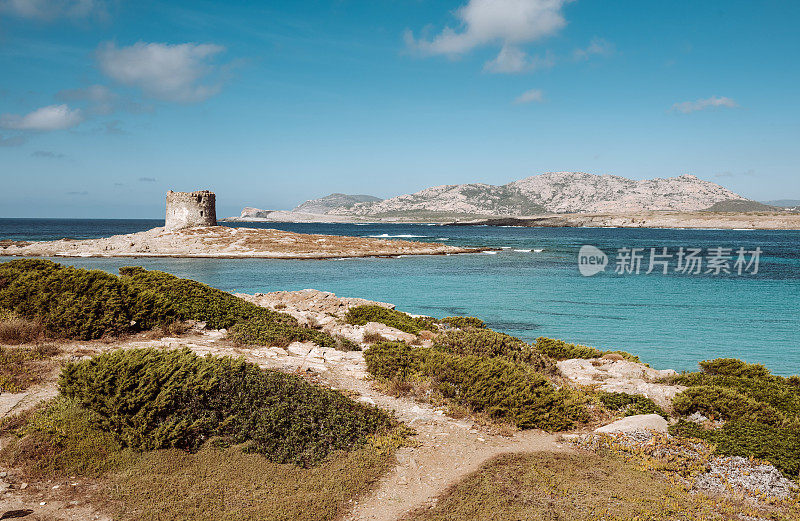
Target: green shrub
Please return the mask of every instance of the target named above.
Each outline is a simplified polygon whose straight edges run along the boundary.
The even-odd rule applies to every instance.
[[[706,386],[691,387],[675,396],[673,400],[673,410],[680,415],[687,415],[698,412],[708,417],[725,420],[745,418],[771,425],[781,425],[787,420],[786,416],[775,408],[766,403],[757,400],[732,388],[710,385]]]
[[[322,332],[301,326],[290,315],[266,309],[222,291],[189,279],[182,279],[160,271],[148,271],[140,267],[121,267],[119,277],[97,270],[86,270],[63,266],[46,260],[17,260],[0,264],[0,306],[30,320],[37,320],[51,336],[81,339],[91,339],[163,327],[178,321],[192,320],[205,322],[210,328],[231,328],[235,339],[246,343],[265,344],[298,341],[313,341],[326,347],[353,347]]]
[[[620,355],[626,360],[639,363],[640,359],[636,356],[623,351],[601,351],[595,348],[576,344],[572,344],[556,339],[552,339],[544,337],[537,338],[535,346],[538,351],[556,360],[598,358],[608,354],[616,354]]]
[[[747,457],[753,456],[769,461],[788,475],[796,478],[800,469],[800,391],[797,385],[798,377],[785,378],[773,375],[762,365],[746,363],[736,359],[717,359],[700,363],[701,371],[680,375],[675,381],[689,388],[674,397],[673,408],[677,414],[684,415],[697,412],[727,421],[720,430],[708,429],[693,423],[682,421],[674,428],[676,434],[704,439],[717,445],[717,451],[723,454]]]
[[[211,436],[222,436],[234,443],[248,443],[249,450],[263,454],[277,462],[291,462],[303,465],[315,464],[335,450],[350,450],[362,445],[367,437],[393,425],[395,420],[376,408],[357,403],[333,390],[314,386],[297,377],[273,371],[261,371],[253,364],[231,358],[199,357],[188,350],[135,349],[111,352],[65,367],[59,383],[62,394],[95,413],[102,431],[114,433],[123,445],[139,450],[173,447],[195,451]]]
[[[664,410],[657,405],[649,398],[639,395],[635,395],[619,392],[599,392],[598,397],[599,401],[609,410],[622,412],[627,416],[643,414],[656,414],[660,415],[666,419],[668,416]]]
[[[189,279],[182,279],[170,274],[154,270],[149,271],[139,267],[124,267],[120,269],[122,281],[128,285],[136,297],[130,306],[139,312],[144,320],[155,320],[161,321],[170,315],[179,320],[194,320],[206,322],[207,326],[214,329],[229,328],[242,321],[253,319],[259,319],[273,323],[297,326],[297,321],[288,314],[276,312],[256,305],[223,291]],[[155,309],[149,308],[154,302],[158,305]]]
[[[587,420],[583,400],[576,393],[566,388],[557,389],[542,375],[534,371],[527,365],[516,363],[506,359],[456,355],[435,349],[415,348],[401,342],[386,342],[373,345],[364,353],[368,371],[375,376],[388,379],[397,378],[404,379],[427,378],[443,396],[476,412],[483,412],[495,419],[508,421],[520,428],[538,428],[555,431],[571,428],[577,422]]]
[[[434,348],[458,355],[465,355],[489,357],[501,357],[517,362],[531,365],[535,370],[549,374],[557,374],[557,369],[551,359],[534,349],[530,345],[515,337],[488,329],[474,329],[468,330],[449,331],[439,335],[435,340]]]
[[[411,334],[417,334],[423,329],[427,329],[432,327],[433,321],[430,319],[416,318],[402,312],[376,305],[363,305],[354,307],[349,309],[345,316],[347,323],[355,325],[364,325],[370,322],[375,322],[383,324]]]
[[[438,322],[454,328],[465,329],[481,329],[486,328],[486,324],[481,320],[475,317],[463,316],[455,316],[451,317],[445,317]]]
[[[26,319],[39,321],[51,336],[85,339],[98,338],[105,335],[116,335],[130,331],[133,312],[128,303],[131,298],[128,287],[116,276],[97,270],[86,270],[63,266],[46,260],[22,259],[0,264],[0,307],[12,310]]]
[[[760,424],[747,419],[737,419],[727,422],[720,430],[708,430],[694,423],[681,420],[669,429],[671,433],[678,436],[701,439],[716,445],[717,454],[747,457],[752,457],[768,461],[790,478],[797,479],[800,475],[800,430],[796,427],[782,427]]]
[[[768,370],[764,365],[758,364],[749,364],[738,359],[726,358],[722,358],[709,361],[702,361],[699,364],[703,372],[709,375],[738,377],[745,378],[767,378],[771,376]]]

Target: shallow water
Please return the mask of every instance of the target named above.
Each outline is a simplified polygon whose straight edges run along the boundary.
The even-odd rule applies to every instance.
[[[121,266],[140,265],[194,279],[225,290],[247,293],[312,288],[394,303],[404,311],[441,317],[455,314],[480,316],[493,328],[530,340],[544,335],[609,349],[622,349],[636,354],[656,368],[695,369],[699,360],[725,356],[766,364],[775,374],[800,374],[800,231],[678,230],[646,229],[466,227],[394,224],[229,223],[233,226],[272,228],[301,232],[363,236],[404,237],[424,241],[442,241],[455,246],[489,246],[501,249],[495,254],[484,254],[319,261],[243,259],[53,259],[65,264],[114,272]],[[650,247],[674,252],[680,247],[762,249],[758,274],[676,274],[672,263],[669,274],[646,273]],[[0,239],[49,240],[63,237],[88,238],[140,231],[164,224],[157,220],[68,220],[0,219]],[[583,244],[595,245],[613,258],[606,271],[592,277],[582,277],[577,268],[577,252]],[[646,247],[642,274],[615,274],[613,262],[618,248]]]

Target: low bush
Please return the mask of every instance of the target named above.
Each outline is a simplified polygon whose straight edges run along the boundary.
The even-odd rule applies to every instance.
[[[445,317],[438,322],[454,328],[465,329],[481,329],[486,328],[486,324],[481,320],[475,317],[463,316],[455,316],[451,317]]]
[[[718,359],[699,363],[702,371],[683,374],[675,379],[676,383],[689,387],[673,399],[673,410],[680,415],[688,415],[697,412],[726,422],[721,429],[707,429],[700,425],[682,420],[674,429],[675,434],[700,438],[716,444],[719,453],[730,455],[748,457],[752,456],[767,460],[791,477],[797,478],[800,471],[800,393],[796,384],[797,377],[786,378],[773,375],[762,365],[746,363],[736,359]]]
[[[640,359],[636,356],[623,351],[602,351],[595,348],[576,344],[572,344],[556,339],[552,339],[544,337],[539,337],[536,341],[535,346],[538,351],[556,360],[598,358],[608,354],[617,354],[621,356],[626,360],[639,363]]]
[[[532,348],[530,345],[515,337],[488,329],[473,329],[467,330],[449,331],[439,335],[435,340],[434,347],[444,351],[459,355],[465,355],[489,357],[502,357],[512,361],[531,365],[535,370],[549,374],[557,374],[557,368],[549,357]]]
[[[786,416],[778,410],[766,403],[754,399],[731,388],[713,385],[691,387],[675,396],[673,400],[673,410],[680,415],[687,415],[697,412],[709,417],[726,421],[739,418],[743,418],[771,425],[781,425],[787,420]]]
[[[702,371],[708,375],[717,376],[725,376],[745,378],[767,378],[771,376],[768,370],[764,365],[758,364],[749,364],[737,359],[725,358],[699,362]]]
[[[369,344],[375,344],[373,343],[388,341],[388,340],[380,334],[376,332],[366,332],[363,336],[363,342]]]
[[[375,376],[386,379],[404,379],[425,378],[430,380],[433,387],[446,398],[468,407],[475,412],[485,413],[493,419],[511,422],[519,428],[538,428],[555,431],[571,428],[577,422],[587,420],[583,400],[578,394],[566,388],[557,389],[541,374],[532,370],[528,365],[513,362],[508,359],[458,355],[435,349],[415,348],[401,342],[386,342],[373,345],[364,353],[368,371]]]
[[[111,352],[64,367],[59,384],[63,395],[95,413],[102,431],[114,433],[123,445],[139,450],[172,447],[195,451],[211,436],[225,437],[232,443],[248,443],[248,450],[263,454],[279,463],[289,462],[304,465],[315,464],[335,450],[351,450],[362,445],[367,437],[393,426],[395,421],[377,408],[357,403],[336,391],[314,386],[297,377],[273,371],[262,371],[252,364],[231,358],[199,357],[188,350],[132,349]]]
[[[665,411],[649,398],[639,395],[635,395],[619,392],[599,392],[598,397],[599,401],[609,410],[622,413],[626,416],[645,414],[657,414],[665,418],[669,417]]]
[[[235,340],[257,344],[279,344],[294,341],[313,341],[326,347],[347,346],[325,333],[301,326],[290,315],[263,308],[227,293],[192,280],[182,279],[160,271],[149,271],[139,267],[121,267],[119,277],[97,270],[87,270],[63,266],[47,260],[14,260],[0,264],[0,306],[26,319],[39,321],[47,333],[53,336],[80,339],[91,339],[169,326],[177,322],[191,320],[205,322],[209,328],[232,328]]]
[[[84,339],[98,338],[105,335],[115,335],[130,331],[133,314],[128,302],[131,298],[128,287],[116,276],[97,270],[86,270],[63,266],[46,260],[22,259],[0,264],[0,306],[13,311],[21,317],[31,320],[38,320],[50,336]]]
[[[699,438],[716,445],[716,452],[723,455],[760,458],[771,463],[788,477],[794,479],[800,478],[800,430],[796,427],[782,427],[757,423],[747,419],[737,419],[727,422],[720,430],[706,429],[695,423],[681,420],[669,429],[673,435],[691,438]]]
[[[363,305],[350,308],[345,315],[345,319],[349,324],[358,325],[364,325],[370,322],[375,322],[383,324],[411,334],[418,334],[421,330],[429,328],[433,323],[431,319],[417,318],[402,312],[376,305]]]

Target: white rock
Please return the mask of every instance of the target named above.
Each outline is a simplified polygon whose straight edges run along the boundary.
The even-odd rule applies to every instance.
[[[599,433],[627,433],[643,431],[652,431],[666,433],[668,430],[668,423],[664,418],[656,414],[649,414],[645,415],[634,415],[621,419],[599,428],[593,431]]]

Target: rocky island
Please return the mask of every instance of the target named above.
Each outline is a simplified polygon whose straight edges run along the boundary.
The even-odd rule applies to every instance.
[[[501,185],[474,183],[430,187],[412,194],[401,195],[384,200],[362,195],[334,194],[305,202],[290,211],[268,211],[245,207],[239,216],[226,219],[232,221],[339,222],[428,222],[491,225],[562,227],[638,227],[669,228],[776,229],[800,229],[800,214],[794,201],[773,201],[768,204],[748,199],[718,184],[700,179],[694,175],[638,180],[612,175],[597,175],[581,172],[549,172]]]
[[[0,241],[0,256],[71,257],[166,257],[233,258],[318,259],[397,256],[402,255],[437,255],[480,252],[485,249],[452,247],[438,243],[426,243],[410,241],[295,233],[271,229],[234,228],[217,225],[214,193],[206,191],[185,193],[170,191],[167,195],[167,208],[165,226],[142,232],[97,239],[81,240],[64,239],[44,242]]]

